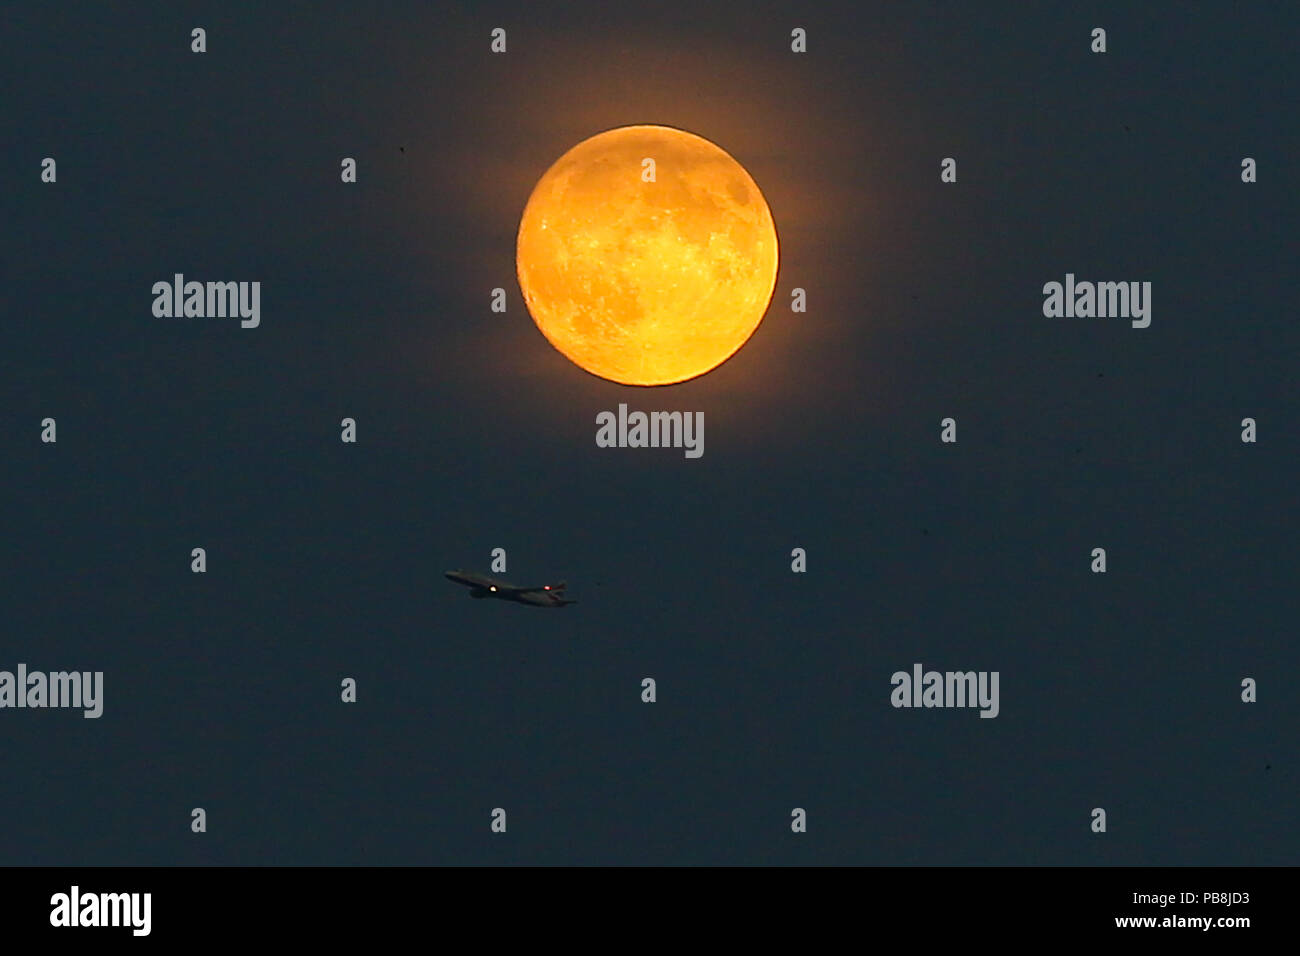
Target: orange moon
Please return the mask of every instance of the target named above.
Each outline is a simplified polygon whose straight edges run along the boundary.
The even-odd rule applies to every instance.
[[[746,342],[762,320],[775,287],[779,248],[773,218],[759,187],[742,166],[720,147],[694,134],[665,126],[639,125],[610,130],[588,138],[565,153],[538,181],[524,209],[517,238],[517,274],[526,305],[538,328],[556,349],[585,371],[620,384],[647,386],[673,384],[704,374],[727,360]]]

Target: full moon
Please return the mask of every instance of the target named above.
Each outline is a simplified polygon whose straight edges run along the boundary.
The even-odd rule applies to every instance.
[[[706,139],[668,126],[638,125],[610,130],[588,138],[565,153],[538,181],[524,209],[517,238],[517,273],[527,308],[541,332],[567,358],[590,373],[621,384],[651,386],[680,382],[710,372],[740,349],[761,322],[775,287],[778,259],[777,237],[770,210],[756,183],[732,156]]]

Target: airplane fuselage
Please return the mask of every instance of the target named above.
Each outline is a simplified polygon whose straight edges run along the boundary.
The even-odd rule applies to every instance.
[[[578,602],[564,598],[565,584],[547,585],[535,588],[519,587],[499,579],[473,572],[458,569],[444,573],[449,580],[470,588],[470,596],[478,599],[493,598],[542,607],[561,607]]]

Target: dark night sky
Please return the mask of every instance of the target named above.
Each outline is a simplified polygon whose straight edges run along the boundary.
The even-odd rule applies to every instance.
[[[1296,552],[1297,331],[1295,4],[1081,5],[656,3],[648,4],[357,4],[28,6],[6,12],[3,284],[5,575],[0,668],[104,670],[105,713],[0,710],[0,864],[405,864],[446,863],[1293,864],[1297,862]],[[597,131],[638,122],[680,126],[715,141],[745,165],[769,201],[783,245],[770,315],[736,357],[699,380],[659,389],[625,388],[583,373],[548,345],[526,314],[514,275],[514,230],[533,183],[564,150]],[[940,670],[999,670],[1002,714],[891,708],[889,675],[918,661]],[[618,406],[705,412],[705,454],[595,447],[595,413]],[[1152,324],[1043,317],[1041,288],[1065,277],[1153,282]],[[151,285],[172,277],[262,281],[262,321],[153,318]],[[561,613],[469,599],[441,571],[486,565],[499,545],[520,584],[566,578],[580,604]],[[358,158],[359,183],[339,183],[340,157]],[[959,443],[939,444],[939,419],[957,418]],[[1091,27],[1107,28],[1109,53],[1089,53]],[[788,52],[792,27],[808,29],[809,53]],[[343,676],[359,680],[358,704],[338,701]],[[44,416],[58,418],[58,445],[38,441]],[[488,53],[494,26],[508,29],[509,53]],[[38,181],[42,157],[58,159],[58,184]],[[1259,183],[1240,182],[1241,157],[1258,159]],[[1243,676],[1259,680],[1259,703],[1239,701]],[[358,420],[358,444],[338,441],[343,416]],[[509,834],[488,833],[496,806],[509,811]],[[1108,574],[1088,573],[1095,546],[1108,549]],[[488,310],[494,286],[509,290],[506,316]],[[189,52],[191,27],[208,30],[208,53]],[[944,156],[958,159],[958,184],[939,183]],[[1244,416],[1259,420],[1258,444],[1238,440]],[[194,546],[208,549],[208,574],[189,573]],[[659,702],[640,702],[641,677],[657,678]],[[808,833],[789,832],[794,806],[809,810]],[[1089,832],[1094,806],[1107,808],[1109,833]],[[209,833],[189,832],[194,806],[208,810]],[[788,310],[794,286],[808,290],[808,314]],[[808,574],[789,571],[794,546],[808,549]]]

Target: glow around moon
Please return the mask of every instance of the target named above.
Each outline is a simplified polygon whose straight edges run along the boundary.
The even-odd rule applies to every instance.
[[[680,382],[712,370],[738,351],[761,322],[774,290],[778,263],[777,237],[769,208],[756,183],[739,163],[719,147],[696,135],[663,126],[629,126],[597,134],[569,150],[540,178],[524,210],[517,239],[517,274],[529,312],[546,338],[571,361],[595,375],[624,384],[650,386]]]

